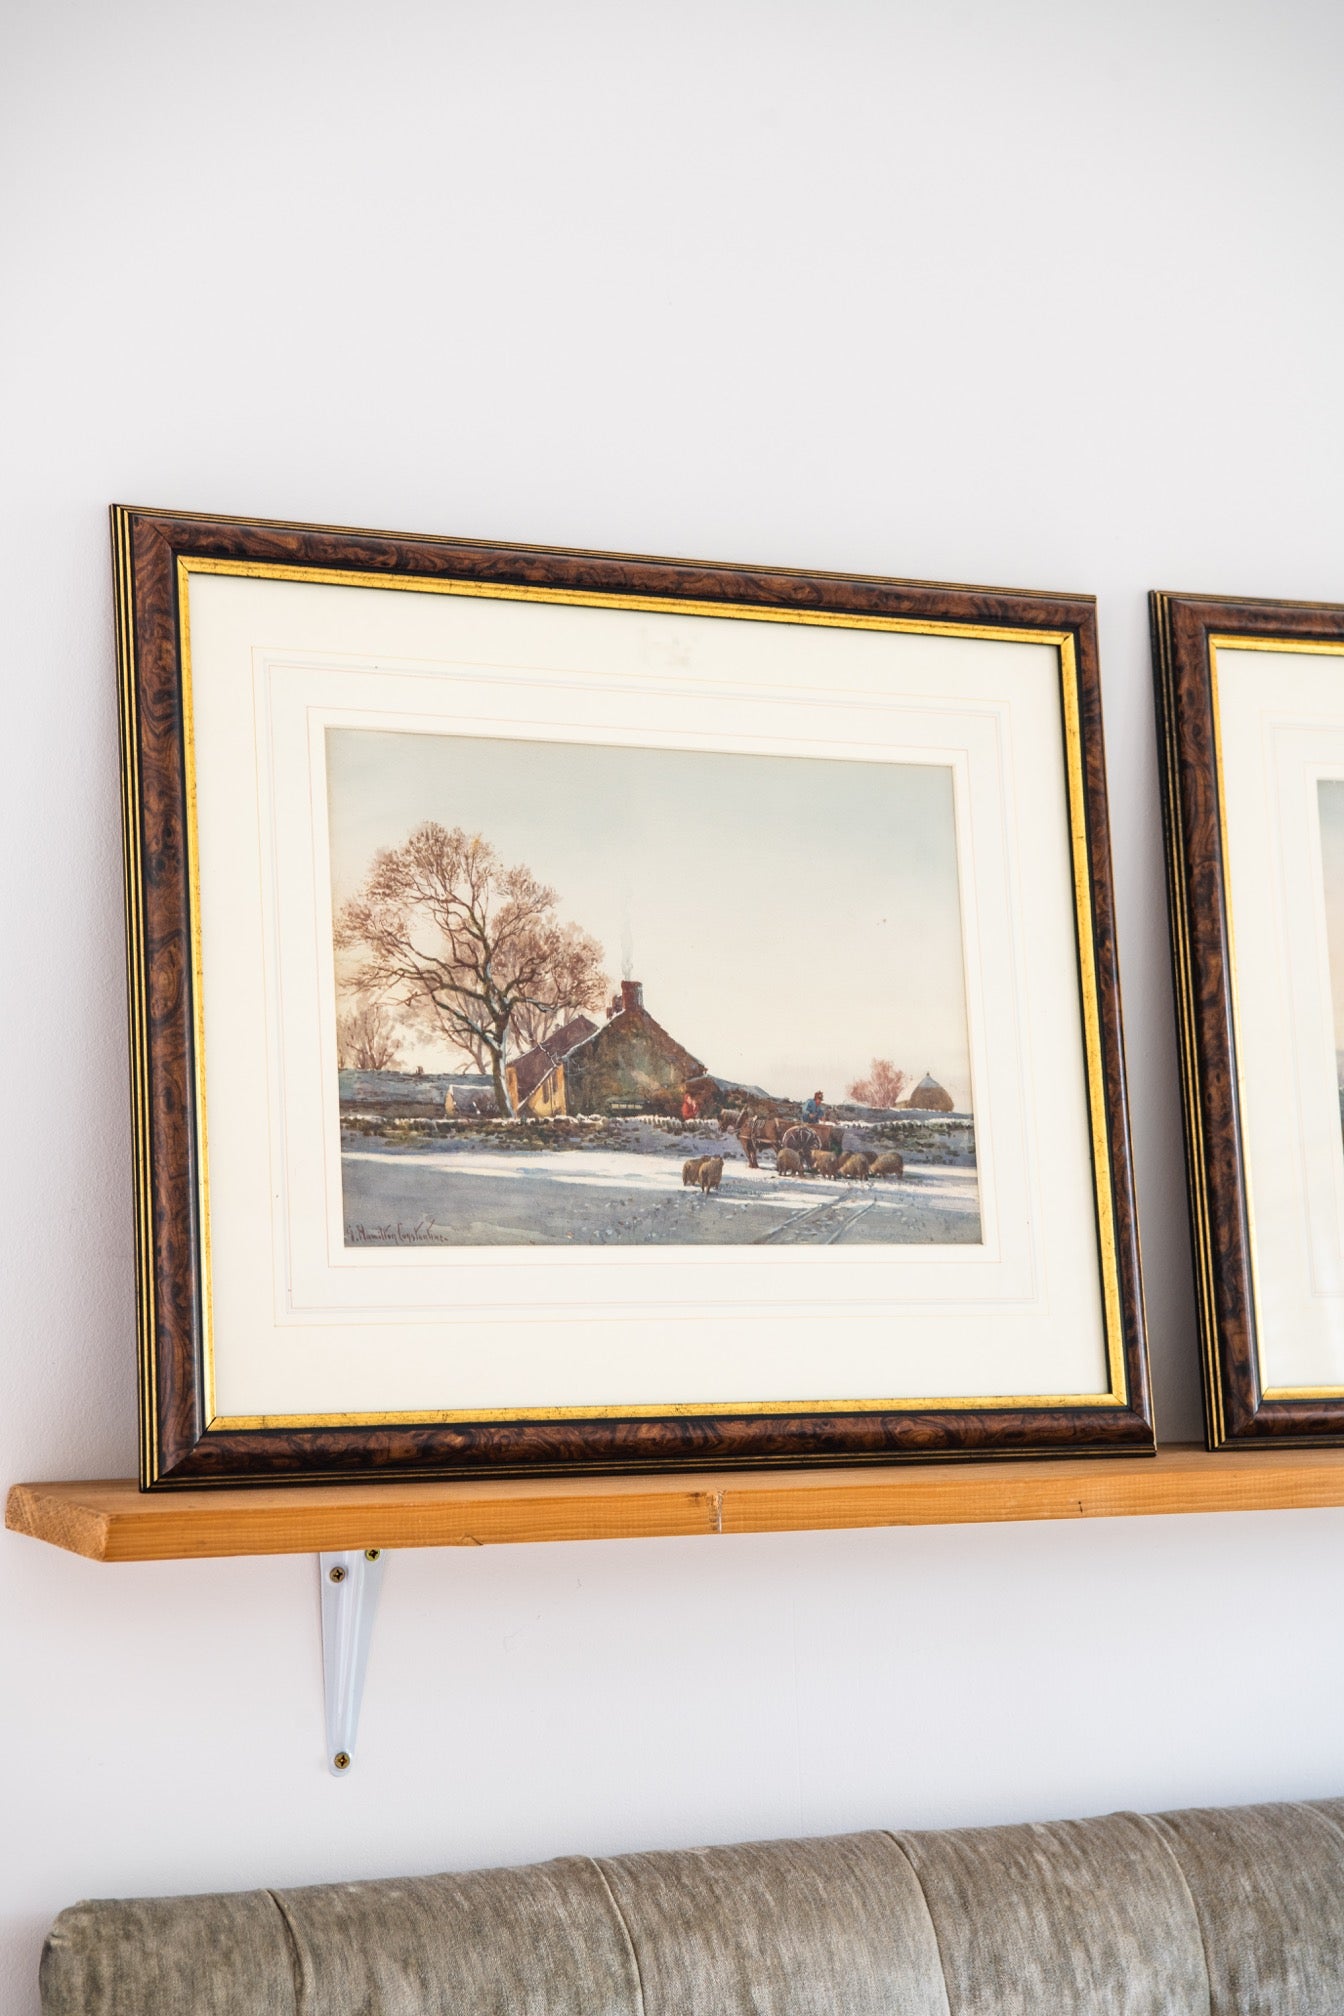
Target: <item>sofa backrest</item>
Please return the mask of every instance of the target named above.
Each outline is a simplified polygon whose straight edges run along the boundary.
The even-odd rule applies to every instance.
[[[598,1859],[575,1857],[523,1868],[221,1896],[77,1904],[52,1927],[41,1967],[43,2016],[1338,2016],[1344,2009],[1344,1799],[1317,1802],[937,1832],[878,1833]]]

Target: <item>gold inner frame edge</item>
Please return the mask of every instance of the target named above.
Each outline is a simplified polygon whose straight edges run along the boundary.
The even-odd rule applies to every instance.
[[[193,1091],[198,1139],[197,1205],[200,1221],[202,1351],[207,1433],[289,1428],[467,1424],[481,1422],[837,1414],[960,1412],[1112,1407],[1128,1405],[1114,1200],[1101,1042],[1075,644],[1072,632],[930,619],[877,617],[845,612],[781,610],[754,605],[456,580],[435,580],[296,565],[178,556],[176,563],[183,724],[194,1045]],[[205,1078],[204,1000],[188,582],[194,573],[399,592],[419,592],[812,626],[1050,645],[1057,650],[1088,1102],[1108,1387],[1103,1393],[917,1397],[773,1402],[652,1403],[534,1408],[381,1410],[273,1415],[221,1415],[216,1412]]]
[[[1239,1145],[1247,1231],[1247,1267],[1252,1299],[1252,1363],[1261,1403],[1277,1404],[1344,1398],[1344,1385],[1268,1386],[1261,1380],[1260,1343],[1263,1328],[1256,1249],[1255,1218],[1250,1160],[1246,1150],[1246,1103],[1241,1058],[1240,1017],[1230,857],[1226,821],[1226,803],[1217,661],[1219,650],[1274,653],[1311,656],[1344,656],[1344,642],[1321,639],[1271,638],[1210,631],[1207,637],[1219,836],[1223,867],[1223,883],[1227,928],[1229,985],[1233,1042],[1233,1078],[1237,1091]]]

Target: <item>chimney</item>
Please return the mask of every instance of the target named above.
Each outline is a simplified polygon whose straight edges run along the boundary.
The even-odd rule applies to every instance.
[[[642,984],[636,981],[623,979],[621,983],[621,1003],[622,1011],[643,1009],[643,993]]]

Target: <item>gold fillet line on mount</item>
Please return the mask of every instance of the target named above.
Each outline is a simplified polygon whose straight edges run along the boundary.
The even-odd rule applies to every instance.
[[[1318,640],[1210,633],[1208,640],[1211,653],[1220,648],[1238,651],[1330,656],[1344,655],[1344,642],[1327,639]],[[1302,605],[1310,607],[1329,607],[1334,605]]]
[[[186,855],[188,867],[193,1056],[192,1089],[196,1127],[197,1163],[197,1205],[200,1239],[202,1350],[205,1379],[205,1410],[207,1422],[215,1413],[213,1294],[206,1089],[203,950],[198,865],[198,810],[188,576],[188,565],[179,557],[177,564],[178,609],[186,818]]]
[[[953,1397],[775,1401],[672,1402],[582,1406],[482,1409],[339,1412],[317,1414],[216,1416],[209,1421],[206,1432],[248,1431],[313,1426],[345,1427],[470,1424],[474,1422],[692,1418],[702,1416],[754,1418],[915,1411],[923,1413],[1104,1407],[1116,1404],[1112,1394],[1000,1395],[973,1398]]]
[[[1218,651],[1250,651],[1313,656],[1344,656],[1344,643],[1321,640],[1282,639],[1210,633],[1207,640],[1212,709],[1219,837],[1223,864],[1233,1042],[1233,1076],[1236,1089],[1248,1244],[1247,1267],[1250,1281],[1253,1319],[1252,1364],[1262,1403],[1344,1397],[1344,1385],[1293,1387],[1267,1387],[1260,1384],[1260,1340],[1263,1332],[1251,1163],[1247,1147],[1248,1111],[1241,1058],[1241,1025],[1230,854],[1228,842],[1218,666]]]
[[[761,608],[752,605],[490,583],[413,579],[332,569],[178,555],[177,562],[187,816],[187,853],[193,999],[194,1094],[199,1152],[198,1205],[201,1226],[202,1332],[206,1433],[282,1428],[563,1420],[783,1414],[970,1411],[1115,1407],[1127,1405],[1113,1194],[1109,1160],[1087,843],[1075,642],[1072,632],[923,619]],[[756,1402],[734,1406],[724,1402],[517,1408],[350,1412],[228,1416],[217,1413],[207,1153],[202,941],[200,911],[195,741],[191,689],[189,582],[193,573],[322,585],[600,608],[1052,646],[1058,652],[1069,828],[1075,900],[1108,1386],[1099,1393]]]

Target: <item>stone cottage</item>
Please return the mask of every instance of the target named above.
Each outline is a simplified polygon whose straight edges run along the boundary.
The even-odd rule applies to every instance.
[[[543,1117],[568,1110],[563,1103],[564,1087],[563,1063],[573,1049],[597,1033],[598,1025],[583,1015],[579,1015],[551,1034],[543,1043],[524,1053],[505,1067],[505,1080],[514,1111],[519,1114],[525,1111]]]
[[[624,980],[606,1021],[569,1041],[575,1022],[506,1068],[516,1110],[538,1115],[617,1114],[669,1110],[688,1081],[704,1074],[704,1064],[675,1040],[645,1009],[641,983]]]

